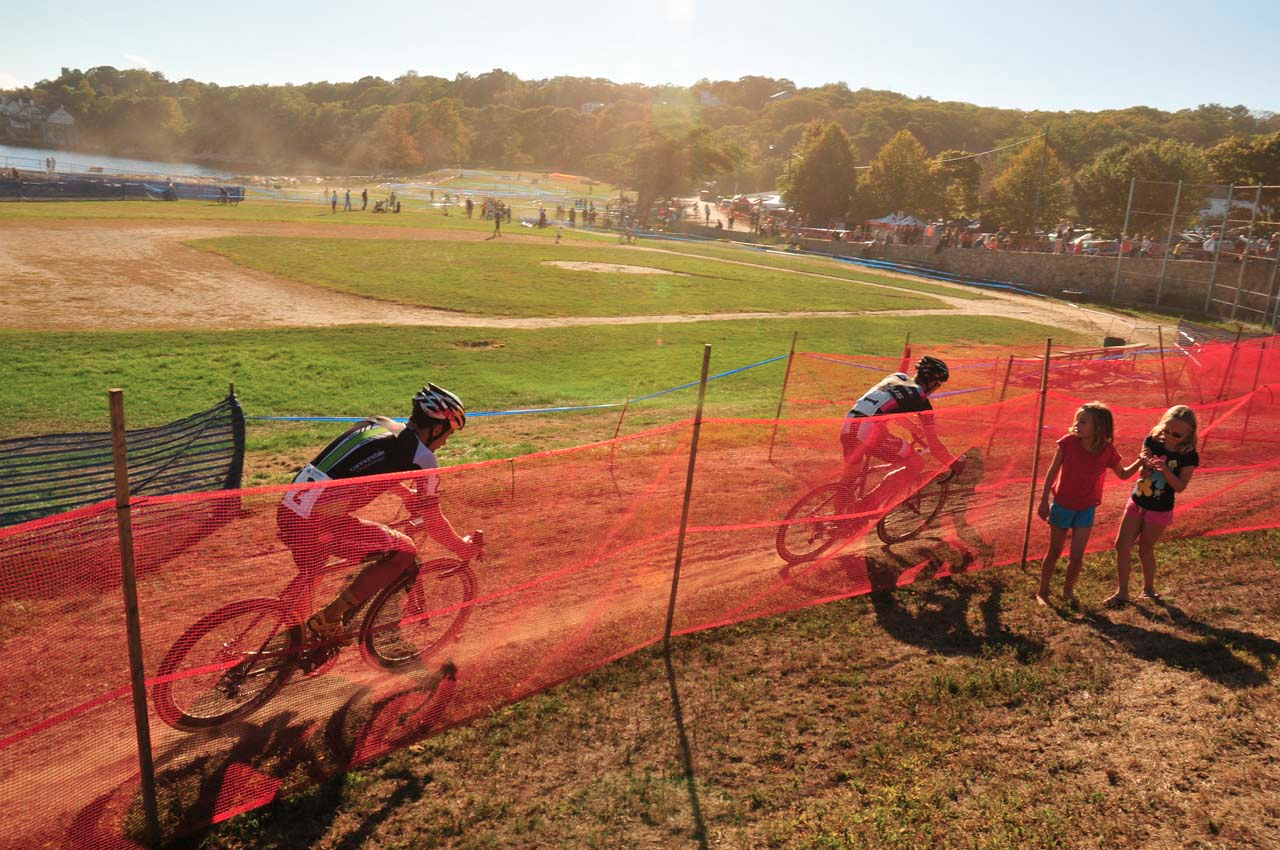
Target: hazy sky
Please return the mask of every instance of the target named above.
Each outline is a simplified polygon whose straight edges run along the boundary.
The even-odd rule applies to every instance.
[[[690,84],[700,79],[734,79],[751,74],[790,79],[800,86],[837,82],[934,98],[1021,109],[1092,110],[1143,104],[1173,111],[1212,102],[1280,112],[1280,4],[1273,0],[1203,0],[1197,3],[1076,0],[1069,2],[910,2],[846,0],[653,0],[644,3],[613,0],[528,0],[524,2],[368,0],[338,3],[327,0],[149,0],[42,3],[0,0],[3,42],[0,58],[0,89],[56,77],[62,67],[143,67],[175,80],[187,78],[226,85],[351,80],[370,75],[393,79],[407,70],[449,78],[502,68],[528,80],[562,75],[600,77],[619,82]]]

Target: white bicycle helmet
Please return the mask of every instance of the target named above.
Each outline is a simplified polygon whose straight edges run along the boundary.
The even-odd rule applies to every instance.
[[[464,404],[457,395],[441,387],[430,383],[413,397],[413,411],[410,418],[417,424],[422,425],[441,423],[448,425],[453,431],[460,431],[466,424],[466,412]]]

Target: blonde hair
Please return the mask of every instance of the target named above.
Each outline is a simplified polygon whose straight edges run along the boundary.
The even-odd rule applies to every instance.
[[[1198,428],[1196,414],[1188,405],[1175,405],[1167,410],[1150,433],[1151,437],[1156,438],[1169,422],[1178,421],[1188,426],[1190,433],[1187,440],[1178,449],[1179,453],[1185,453],[1196,449]]]
[[[1093,445],[1087,445],[1086,449],[1094,453],[1101,451],[1107,444],[1113,441],[1114,435],[1114,418],[1109,408],[1104,402],[1094,401],[1082,405],[1077,411],[1077,415],[1083,413],[1093,420],[1094,430]],[[1070,433],[1076,433],[1076,427],[1074,423]]]

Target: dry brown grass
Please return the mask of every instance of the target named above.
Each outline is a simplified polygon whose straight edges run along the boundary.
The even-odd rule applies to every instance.
[[[1114,560],[1098,555],[1087,564],[1080,612],[1036,606],[1033,578],[1012,567],[936,581],[675,639],[673,655],[707,846],[731,848],[1269,848],[1280,845],[1280,766],[1275,746],[1280,704],[1273,677],[1280,654],[1278,532],[1173,542],[1160,548],[1163,601],[1105,610]],[[209,848],[612,847],[697,847],[700,839],[683,770],[662,654],[655,650],[640,653],[266,809],[242,817],[183,844]]]

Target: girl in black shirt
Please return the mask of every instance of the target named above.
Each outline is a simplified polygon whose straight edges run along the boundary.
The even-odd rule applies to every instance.
[[[1174,494],[1183,491],[1189,484],[1199,459],[1196,449],[1197,423],[1194,411],[1185,405],[1176,405],[1168,410],[1144,441],[1140,458],[1141,475],[1127,506],[1116,540],[1118,583],[1117,592],[1105,603],[1111,606],[1123,605],[1129,598],[1129,583],[1132,548],[1137,541],[1143,576],[1143,590],[1140,599],[1160,600],[1154,586],[1155,568],[1154,545],[1173,521]]]

